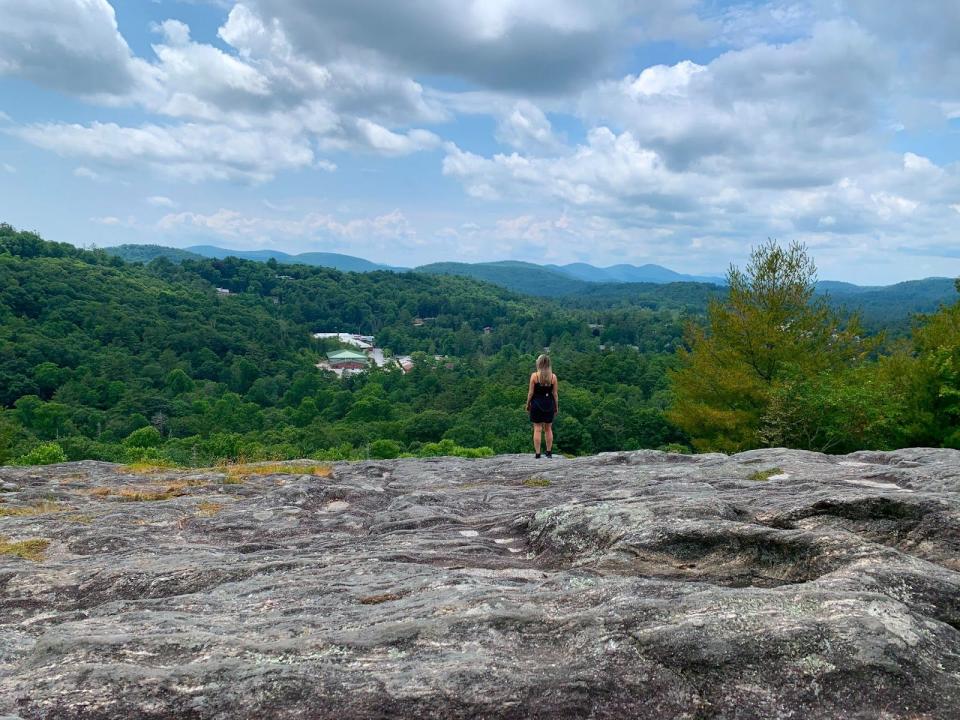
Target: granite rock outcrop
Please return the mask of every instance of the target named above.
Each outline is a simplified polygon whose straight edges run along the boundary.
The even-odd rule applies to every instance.
[[[506,456],[477,460],[450,458],[339,463],[323,468],[310,461],[193,471],[82,462],[35,468],[0,468],[0,717],[35,719],[441,718],[874,719],[960,719],[960,451],[915,449],[835,456],[784,450],[690,456],[644,451],[571,459]]]

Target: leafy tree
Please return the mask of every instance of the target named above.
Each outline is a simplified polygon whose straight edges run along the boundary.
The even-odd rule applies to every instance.
[[[41,444],[36,446],[26,454],[16,459],[14,464],[21,465],[44,465],[65,462],[67,457],[59,444],[50,442]]]
[[[151,448],[161,446],[163,439],[159,431],[154,426],[147,426],[134,431],[124,439],[124,443],[127,447],[138,448]]]
[[[195,388],[193,380],[181,368],[175,368],[168,373],[165,381],[166,389],[173,395],[179,395],[190,392]]]
[[[371,457],[378,459],[389,459],[398,457],[402,453],[403,449],[402,445],[394,440],[382,439],[377,440],[370,444],[369,449]]]
[[[723,292],[718,287],[689,284],[585,288],[582,295],[553,300],[525,297],[465,278],[413,273],[344,273],[326,268],[198,258],[132,264],[0,226],[0,463],[22,456],[39,443],[56,438],[67,457],[126,461],[140,457],[203,465],[222,459],[365,458],[374,446],[417,453],[529,452],[530,426],[523,408],[527,378],[537,354],[548,344],[561,382],[561,411],[554,428],[559,450],[577,453],[689,443],[689,437],[665,414],[676,397],[687,431],[703,446],[737,447],[769,442],[823,448],[958,443],[955,432],[952,315],[924,322],[912,343],[878,359],[860,360],[874,343],[856,339],[850,326],[825,332],[819,323],[803,326],[819,300],[806,294],[793,303],[745,274],[734,278],[731,301],[715,303],[713,323],[700,330],[707,346],[677,355],[685,324],[702,324],[706,300]],[[310,334],[322,330],[374,333],[389,355],[413,355],[413,371],[383,368],[344,378],[316,370],[316,361],[339,344],[317,342]],[[675,367],[698,393],[680,391],[666,376]],[[789,261],[762,267],[767,276],[787,277]],[[230,287],[230,297],[218,297],[214,287]],[[130,446],[131,437],[143,439],[149,446]],[[764,332],[737,333],[741,325]]]
[[[827,452],[844,453],[864,448],[889,449],[900,447],[910,439],[907,421],[911,406],[910,389],[877,363],[822,373],[812,377],[789,376],[772,388],[766,410],[761,420],[760,437],[764,444]]]
[[[950,306],[943,307],[936,313],[923,317],[914,332],[914,345],[918,361],[915,378],[920,380],[920,391],[925,390],[925,404],[930,416],[932,435],[955,448],[960,440],[960,359],[960,300]],[[956,288],[960,293],[960,280],[956,280]]]
[[[762,445],[761,423],[771,401],[771,394],[783,381],[828,373],[853,365],[867,355],[875,345],[860,338],[855,316],[845,324],[822,297],[814,297],[816,269],[804,246],[795,243],[785,249],[770,240],[754,250],[745,272],[732,266],[727,275],[729,291],[725,300],[711,300],[707,313],[707,328],[690,325],[687,340],[690,349],[679,349],[680,368],[671,374],[675,402],[667,417],[688,433],[697,450],[737,451]]]

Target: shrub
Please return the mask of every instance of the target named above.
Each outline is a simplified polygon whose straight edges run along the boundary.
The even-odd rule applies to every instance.
[[[960,450],[960,430],[957,430],[947,437],[944,442],[944,447],[956,449]]]
[[[157,447],[163,443],[162,437],[158,430],[152,426],[147,426],[138,429],[129,434],[123,442],[127,447],[136,448],[152,448]]]
[[[21,456],[15,460],[15,464],[32,466],[37,465],[45,465],[66,462],[66,456],[60,445],[56,443],[50,442],[40,444],[36,446],[27,453]]]
[[[377,440],[370,444],[369,449],[371,457],[378,459],[390,459],[397,458],[401,453],[403,449],[400,443],[394,440],[381,439]]]
[[[75,461],[91,459],[113,462],[119,462],[125,460],[126,448],[116,444],[98,442],[79,435],[74,435],[59,439],[58,444],[62,447],[68,461]]]
[[[419,451],[419,457],[456,456],[470,458],[479,458],[494,456],[494,452],[490,447],[468,448],[455,444],[451,439],[445,439],[436,443],[427,443],[422,446]]]
[[[659,446],[657,450],[669,453],[682,454],[691,454],[692,452],[688,446],[677,443],[669,443],[664,445]]]
[[[158,448],[150,447],[128,447],[123,455],[123,462],[130,464],[145,464],[156,465],[169,464],[167,458],[162,454]]]

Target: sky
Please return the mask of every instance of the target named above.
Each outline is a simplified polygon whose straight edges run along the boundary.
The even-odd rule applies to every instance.
[[[718,0],[222,0],[0,0],[0,220],[58,241],[101,247],[127,243],[340,252],[403,267],[450,259],[468,262],[514,259],[545,263],[658,263],[682,272],[719,275],[768,238],[806,243],[824,278],[874,285],[960,272],[960,1],[776,0],[755,3]]]

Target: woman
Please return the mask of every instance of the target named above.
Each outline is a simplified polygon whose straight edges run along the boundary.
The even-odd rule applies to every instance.
[[[552,425],[555,415],[558,410],[558,383],[556,375],[552,371],[549,355],[541,354],[536,361],[536,371],[530,375],[526,408],[533,424],[533,440],[536,459],[541,457],[541,433],[544,432],[546,437],[546,455],[548,459],[552,457],[553,434]]]

